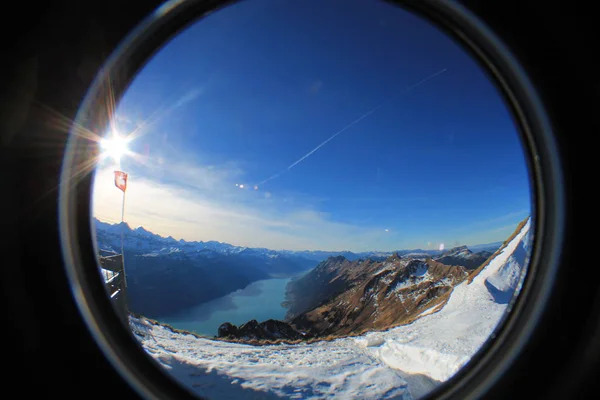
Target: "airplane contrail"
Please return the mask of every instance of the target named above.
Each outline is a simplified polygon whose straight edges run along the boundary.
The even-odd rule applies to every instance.
[[[259,186],[264,184],[280,176],[294,167],[309,157],[330,141],[359,122],[364,119],[395,98],[410,91],[439,75],[447,71],[447,67],[428,76],[409,86],[400,92],[396,94],[367,112],[338,131],[336,132],[316,147],[300,158],[291,164],[285,169],[277,173],[257,184]]]

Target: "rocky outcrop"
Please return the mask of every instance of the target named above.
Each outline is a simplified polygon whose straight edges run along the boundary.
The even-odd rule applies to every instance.
[[[260,323],[256,320],[252,320],[237,327],[231,323],[227,322],[221,325],[218,330],[218,337],[230,339],[255,340],[298,340],[307,338],[307,335],[298,331],[285,322],[277,320],[270,319]]]
[[[218,329],[218,337],[237,337],[239,332],[238,327],[228,322],[225,323],[221,324]]]
[[[294,279],[288,283],[286,294],[286,300],[283,305],[288,309],[286,316],[286,320],[290,320],[304,312],[317,306],[322,302],[349,289],[352,279],[352,271],[370,264],[371,260],[359,260],[351,261],[340,255],[328,258],[320,263],[312,270],[298,279]]]
[[[307,331],[311,336],[320,337],[334,335],[356,334],[372,330],[381,330],[412,321],[425,311],[444,304],[455,285],[463,281],[469,275],[463,266],[449,266],[431,259],[423,260],[393,255],[381,262],[366,260],[349,261],[342,257],[333,257],[323,262],[307,275],[288,284],[288,295],[291,301],[300,300],[293,309],[295,313],[288,314],[290,324],[298,330]],[[298,306],[309,307],[303,310]]]
[[[492,254],[491,252],[485,251],[474,253],[465,246],[459,246],[449,250],[434,258],[434,260],[446,265],[456,265],[465,267],[468,270],[474,270],[484,263]]]

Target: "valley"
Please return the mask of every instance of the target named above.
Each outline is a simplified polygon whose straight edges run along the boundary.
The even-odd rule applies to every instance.
[[[292,254],[282,254],[266,249],[256,249],[233,246],[227,243],[178,241],[171,237],[165,238],[150,232],[141,227],[133,229],[126,224],[109,224],[96,220],[96,236],[98,248],[102,254],[120,253],[122,232],[124,239],[124,257],[128,286],[128,301],[130,309],[134,313],[157,319],[176,315],[204,303],[212,301],[244,288],[258,281],[289,278],[312,268],[318,263],[313,260]]]
[[[483,264],[492,254],[486,251],[473,253],[464,245],[433,256],[414,252],[403,255],[395,253],[381,261],[369,259],[357,259],[352,261],[341,255],[330,257],[302,276],[291,280],[287,285],[285,306],[288,310],[276,333],[262,327],[254,320],[238,327],[219,330],[219,337],[234,339],[259,340],[290,339],[288,340],[340,337],[387,329],[412,322],[421,316],[441,309],[448,300],[454,287],[468,278],[469,272]]]
[[[149,355],[172,374],[175,379],[198,396],[206,398],[240,398],[257,399],[289,397],[308,398],[327,398],[334,397],[370,399],[391,398],[408,400],[421,397],[429,392],[440,383],[449,379],[470,360],[493,333],[506,311],[508,304],[504,299],[514,293],[528,264],[532,243],[529,219],[520,224],[515,232],[481,268],[471,272],[469,277],[452,287],[445,302],[421,312],[413,322],[382,331],[374,331],[351,337],[335,338],[331,340],[302,341],[296,344],[285,343],[254,345],[199,337],[188,332],[175,331],[170,327],[143,317],[131,317],[130,322],[133,332]],[[339,272],[339,267],[352,264],[340,258],[337,262],[324,263],[321,268]],[[277,323],[271,322],[260,327],[262,331],[285,332]],[[406,271],[408,266],[399,261],[397,272]],[[412,271],[410,276],[424,277]]]
[[[428,313],[435,312],[446,304],[454,287],[462,282],[489,258],[502,243],[475,246],[479,251],[475,253],[464,245],[446,251],[417,249],[382,252],[277,251],[261,248],[246,248],[218,242],[189,242],[157,236],[141,227],[134,229],[125,224],[107,224],[96,220],[98,246],[105,253],[120,248],[120,231],[124,233],[125,260],[128,282],[128,304],[133,313],[158,320],[179,329],[210,337],[240,341],[301,340],[359,335],[371,331],[383,330],[409,323]]]

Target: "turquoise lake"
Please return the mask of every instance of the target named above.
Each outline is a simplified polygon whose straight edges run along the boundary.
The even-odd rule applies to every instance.
[[[173,316],[160,318],[160,322],[168,324],[175,328],[184,330],[207,336],[215,336],[220,325],[225,322],[229,322],[238,326],[255,318],[259,322],[269,319],[284,319],[287,310],[280,305],[285,299],[285,288],[291,278],[261,280],[254,282],[245,288],[208,302],[186,310]]]

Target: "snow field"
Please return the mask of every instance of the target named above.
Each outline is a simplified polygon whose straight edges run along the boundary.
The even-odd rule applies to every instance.
[[[145,319],[131,318],[132,329],[148,354],[191,391],[206,398],[223,399],[251,399],[292,398],[315,399],[331,398],[354,399],[410,399],[422,396],[440,381],[445,381],[457,372],[484,343],[496,327],[507,306],[507,300],[515,289],[522,271],[528,260],[529,221],[519,233],[480,273],[470,284],[466,281],[456,286],[445,306],[429,310],[413,323],[381,332],[372,332],[356,338],[345,338],[308,344],[255,346],[211,340],[189,334],[175,333],[160,325],[154,325]]]

